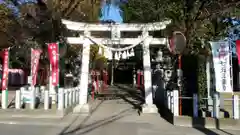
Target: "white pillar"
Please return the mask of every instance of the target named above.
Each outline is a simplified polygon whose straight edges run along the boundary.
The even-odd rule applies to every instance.
[[[73,93],[73,88],[70,88],[69,91],[68,97],[69,95],[68,100],[69,98],[69,104],[70,106],[73,105],[73,99],[72,101],[73,97],[72,99]]]
[[[167,104],[168,102],[167,106],[170,111],[171,109],[171,91],[167,90]]]
[[[134,66],[133,71],[133,86],[136,86],[136,71]]]
[[[76,90],[78,89],[74,88],[73,89],[73,94],[72,92],[73,96],[72,94],[72,100],[73,104],[76,104]]]
[[[220,106],[220,104],[219,93],[214,93],[213,106],[213,117],[215,118],[219,118]]]
[[[7,90],[3,90],[2,93],[2,109],[7,109],[8,105],[8,96],[7,98],[8,94],[8,91]]]
[[[40,87],[35,87],[35,90],[36,98],[40,98]]]
[[[64,101],[65,101],[64,105],[65,103],[64,108],[67,108],[69,104],[68,102],[69,100],[68,99],[69,95],[68,97],[69,92],[68,89],[65,89],[64,92]]]
[[[40,96],[41,94],[40,98],[40,102],[43,102],[44,100],[44,92],[46,88],[44,87],[46,86],[40,86]]]
[[[75,107],[73,111],[76,112],[89,112],[89,107],[87,103],[88,95],[88,87],[89,67],[90,51],[90,45],[88,41],[89,39],[85,37],[83,46],[82,55],[81,73],[80,80],[81,78],[80,83],[79,100],[79,105]],[[85,32],[84,30],[84,35],[86,36],[90,36],[90,32],[86,30]]]
[[[179,116],[179,94],[178,90],[174,90],[173,93],[173,112],[174,116]]]
[[[170,101],[170,109],[173,114],[174,108],[174,95],[172,90],[170,93],[170,98],[171,96]]]
[[[150,53],[150,48],[149,46],[152,39],[152,37],[147,37],[143,42],[143,59],[144,77],[144,81],[145,99],[145,103],[142,109],[142,112],[145,113],[156,113],[159,111],[153,103],[153,99],[152,82],[151,64]],[[143,31],[143,37],[149,36],[147,31]]]
[[[52,84],[52,68],[50,63],[50,69],[49,82],[49,93],[51,98],[51,102],[53,102],[50,104],[56,104],[56,90],[54,86]]]
[[[78,91],[79,87],[76,87],[76,88],[75,92],[76,90],[75,97],[75,103],[78,104],[79,102],[78,103],[79,99],[79,89]]]
[[[24,91],[25,93],[26,87],[22,86],[24,87],[20,87],[21,99],[21,104],[20,102],[21,105],[25,104],[26,101],[24,101],[24,93],[23,95]]]
[[[59,96],[58,99],[58,110],[63,110],[64,108],[64,89],[63,88],[59,88],[58,95]]]
[[[35,107],[36,101],[35,103],[36,97],[35,88],[32,84],[31,89],[31,93],[30,91],[31,95],[31,98],[30,109],[35,109]]]
[[[79,105],[79,100],[80,94],[79,96],[80,92],[80,87],[77,87],[76,97],[76,101]]]
[[[21,109],[21,91],[19,90],[16,91],[15,102],[15,108],[17,109]]]
[[[233,118],[235,119],[239,119],[239,96],[237,95],[233,95]]]
[[[50,91],[46,90],[44,92],[44,110],[48,110],[49,108],[49,103],[50,105],[49,100],[49,92]]]

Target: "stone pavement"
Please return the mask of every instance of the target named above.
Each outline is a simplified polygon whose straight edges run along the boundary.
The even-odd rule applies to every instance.
[[[182,127],[177,127],[169,123],[162,118],[161,118],[159,114],[142,114],[139,116],[138,112],[130,105],[126,103],[120,103],[121,101],[103,101],[105,102],[97,101],[93,110],[92,114],[84,118],[83,117],[79,117],[68,127],[63,130],[58,134],[65,135],[123,135],[160,135],[158,134],[165,135],[223,135],[238,135],[240,131],[234,131],[203,129],[198,129]]]
[[[0,124],[0,135],[52,135],[48,133],[51,133],[54,129],[55,131],[56,133],[56,130],[59,130],[53,126],[43,126],[27,125],[12,125]]]
[[[142,114],[139,116],[138,112],[129,104],[122,101],[97,101],[93,103],[93,110],[91,114],[87,116],[88,115],[71,114],[62,119],[36,119],[16,118],[12,119],[6,118],[5,120],[1,118],[0,121],[0,135],[160,135],[158,134],[165,135],[239,135],[240,131],[219,130],[203,129],[198,129],[182,127],[177,127],[169,123],[162,118],[157,114]]]

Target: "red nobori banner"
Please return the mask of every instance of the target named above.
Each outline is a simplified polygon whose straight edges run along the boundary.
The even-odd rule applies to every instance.
[[[31,49],[31,69],[32,81],[32,85],[35,86],[36,84],[37,77],[38,71],[39,62],[40,56],[42,52],[40,49]]]
[[[58,68],[59,64],[58,66],[59,56],[59,50],[58,43],[49,43],[48,46],[48,53],[51,66],[52,74],[52,85],[57,86],[59,82],[59,66]]]
[[[9,63],[9,49],[4,49],[3,52],[3,69],[2,80],[1,84],[2,90],[7,90],[8,80],[8,73],[9,65],[8,67]]]
[[[238,59],[238,63],[240,66],[240,40],[237,40],[236,43],[236,50]]]

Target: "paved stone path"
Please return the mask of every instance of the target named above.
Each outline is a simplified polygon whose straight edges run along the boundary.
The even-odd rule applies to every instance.
[[[121,101],[106,101],[102,102],[98,101],[93,103],[93,110],[92,114],[88,116],[84,116],[75,114],[70,115],[61,120],[59,119],[26,119],[20,118],[10,121],[6,119],[4,123],[0,118],[0,129],[1,135],[239,135],[240,131],[219,130],[205,129],[198,129],[182,127],[177,127],[167,122],[163,119],[157,114],[146,114],[139,116],[137,111],[130,105]]]
[[[95,109],[91,115],[85,118],[79,117],[69,128],[64,130],[61,134],[66,135],[160,135],[158,134],[165,135],[222,135],[239,135],[240,131],[225,131],[205,129],[198,129],[182,127],[177,127],[169,123],[159,116],[159,114],[143,114],[139,116],[137,111],[133,109],[131,105],[127,104],[117,104],[116,101],[108,101],[100,102],[100,101],[95,105]]]

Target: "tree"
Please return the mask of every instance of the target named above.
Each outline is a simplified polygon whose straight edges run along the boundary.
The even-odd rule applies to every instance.
[[[222,22],[225,19],[231,17],[240,17],[240,0],[230,0],[232,1],[224,0],[150,0],[129,0],[127,4],[123,6],[125,15],[125,20],[128,22],[152,22],[161,21],[169,19],[173,22],[165,29],[165,36],[170,37],[173,31],[179,31],[183,32],[186,37],[187,41],[187,46],[183,54],[193,54],[198,57],[198,92],[201,97],[206,97],[206,93],[207,87],[206,82],[206,73],[205,69],[206,59],[206,55],[211,55],[210,47],[208,41],[223,39],[226,37],[226,34],[230,24]]]
[[[98,20],[98,11],[100,4],[100,0],[71,0],[73,1],[65,0],[37,0],[34,2],[26,3],[22,5],[16,4],[16,2],[11,2],[11,0],[7,0],[0,4],[0,18],[1,22],[0,27],[0,37],[1,41],[0,46],[1,49],[11,47],[10,52],[10,66],[13,66],[15,68],[23,68],[30,69],[30,48],[39,48],[43,50],[43,54],[40,60],[40,65],[43,65],[46,70],[48,71],[49,64],[47,54],[47,47],[46,43],[53,42],[58,42],[62,43],[67,44],[65,40],[64,41],[64,36],[70,36],[76,34],[75,32],[68,32],[65,27],[61,22],[62,18],[68,19],[76,21],[95,22]],[[70,68],[74,69],[75,67],[74,62],[79,61],[81,53],[81,46],[77,46],[67,45],[67,54],[61,62],[72,62]],[[96,54],[90,53],[94,56]]]
[[[188,48],[192,51],[193,50],[198,52],[203,40],[212,40],[217,39],[223,37],[226,32],[226,29],[228,25],[222,22],[223,18],[234,16],[239,16],[239,12],[240,2],[237,0],[231,0],[230,2],[225,0],[154,0],[150,1],[144,0],[129,0],[128,4],[124,6],[125,14],[126,14],[125,19],[128,22],[149,22],[162,21],[166,19],[172,19],[172,24],[168,26],[166,36],[170,36],[173,31],[182,31],[185,35],[187,39]]]
[[[0,27],[1,29],[0,34],[0,38],[2,39],[0,44],[0,48],[5,48],[11,46],[19,50],[25,50],[31,48],[37,48],[46,49],[46,45],[45,43],[49,42],[64,41],[62,37],[66,34],[66,30],[61,23],[61,18],[65,18],[74,20],[79,21],[77,20],[86,21],[94,21],[99,18],[97,18],[98,12],[98,8],[100,4],[99,1],[93,0],[90,2],[86,0],[79,0],[81,1],[75,0],[71,1],[63,0],[64,1],[58,0],[44,0],[37,3],[27,3],[23,5],[16,5],[10,1],[5,4],[0,4],[0,15],[1,23]],[[13,16],[18,12],[19,16]],[[89,9],[95,9],[93,10],[89,12]]]

